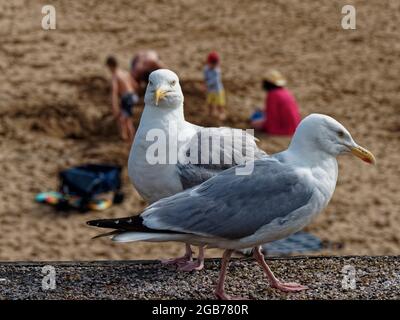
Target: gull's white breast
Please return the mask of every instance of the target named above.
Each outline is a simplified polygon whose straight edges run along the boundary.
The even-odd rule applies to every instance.
[[[176,163],[170,163],[168,157],[169,149],[173,140],[177,141],[176,146],[177,151],[184,144],[193,137],[196,132],[195,126],[192,125],[184,120],[178,120],[174,113],[161,115],[153,113],[160,111],[149,108],[145,108],[130,154],[128,162],[128,173],[132,183],[143,198],[150,203],[157,201],[162,198],[173,195],[183,190],[176,166]],[[160,129],[165,133],[166,141],[166,157],[167,163],[161,163],[151,164],[148,160],[148,148],[156,142],[152,140],[148,142],[146,138],[150,129]],[[178,136],[171,136],[171,130],[169,133],[169,124],[177,125],[177,131]]]

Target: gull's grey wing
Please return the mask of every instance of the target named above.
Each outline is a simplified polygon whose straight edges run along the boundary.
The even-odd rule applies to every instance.
[[[178,172],[182,185],[184,189],[190,188],[196,186],[214,176],[220,172],[238,164],[243,164],[247,161],[252,161],[267,156],[265,152],[257,147],[256,138],[252,135],[241,129],[234,129],[226,127],[218,128],[199,128],[197,134],[188,142],[183,151],[185,158],[185,164],[181,161],[177,165]]]
[[[252,235],[261,227],[276,219],[283,219],[293,211],[307,205],[314,191],[313,185],[303,178],[300,178],[293,168],[272,158],[266,158],[255,161],[252,175],[235,175],[235,167],[224,171],[198,186],[175,195],[161,200],[152,205],[142,213],[143,224],[152,229],[191,233],[200,235],[236,239]]]
[[[177,168],[179,177],[184,190],[188,189],[201,184],[222,171],[224,169],[209,168],[201,165],[188,164],[184,164],[178,163]]]

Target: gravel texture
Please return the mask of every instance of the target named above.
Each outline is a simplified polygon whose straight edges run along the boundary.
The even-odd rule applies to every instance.
[[[160,265],[158,261],[110,261],[88,262],[8,262],[0,263],[0,299],[213,299],[213,288],[216,282],[219,268],[219,259],[206,260],[205,271],[189,273],[177,272],[172,268]],[[297,281],[308,285],[310,289],[304,292],[287,294],[270,288],[261,270],[253,259],[243,258],[231,260],[226,286],[228,293],[254,299],[400,299],[400,258],[392,256],[364,257],[308,257],[272,258],[267,261],[278,278],[287,281]],[[42,268],[46,265],[54,266],[56,274],[56,289],[43,290],[42,286],[43,275]],[[355,284],[355,289],[343,289],[342,282],[345,277],[351,277],[351,266],[355,272],[355,282],[343,281],[350,287]],[[343,268],[350,265],[346,272]]]

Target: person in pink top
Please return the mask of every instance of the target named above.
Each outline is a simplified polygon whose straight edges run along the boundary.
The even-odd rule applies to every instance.
[[[263,89],[267,91],[267,95],[265,101],[265,108],[263,113],[257,112],[252,116],[252,124],[255,129],[261,130],[274,135],[293,135],[298,124],[300,123],[301,119],[298,106],[293,96],[288,89],[285,89],[286,81],[279,71],[271,70],[266,73],[263,79]]]

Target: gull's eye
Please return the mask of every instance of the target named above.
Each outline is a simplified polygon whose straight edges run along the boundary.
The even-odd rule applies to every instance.
[[[176,84],[176,80],[174,80],[170,82],[171,87],[172,86],[175,86]]]
[[[153,85],[152,81],[149,80],[149,85],[152,86]]]
[[[344,133],[344,132],[340,130],[340,131],[337,132],[338,136],[341,138],[343,138],[345,134]]]

